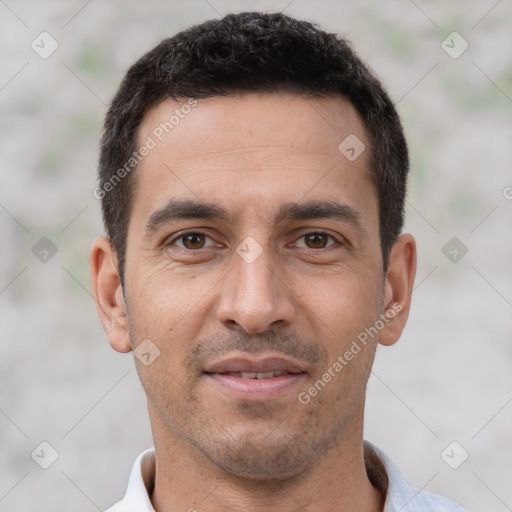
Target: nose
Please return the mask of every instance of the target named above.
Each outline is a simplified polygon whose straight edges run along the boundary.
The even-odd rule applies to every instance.
[[[273,263],[271,258],[267,255],[268,251],[264,251],[255,261],[245,260],[236,253],[233,258],[234,267],[227,275],[221,289],[221,297],[217,312],[218,319],[227,327],[231,329],[242,329],[249,334],[261,333],[271,328],[288,326],[293,322],[296,312],[293,300],[293,291],[286,282],[277,268],[272,268]]]

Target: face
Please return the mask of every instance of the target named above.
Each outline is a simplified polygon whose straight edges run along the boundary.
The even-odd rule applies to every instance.
[[[354,107],[340,97],[308,99],[292,94],[249,95],[201,100],[166,133],[160,128],[181,104],[167,99],[145,117],[138,134],[139,147],[152,138],[156,143],[139,165],[127,241],[124,298],[114,291],[118,303],[125,302],[130,348],[149,347],[151,365],[136,360],[140,379],[147,395],[153,427],[158,424],[159,435],[171,439],[185,450],[199,451],[209,461],[231,473],[259,478],[279,478],[299,473],[361,428],[365,389],[379,336],[361,335],[381,320],[380,336],[404,326],[398,315],[382,323],[382,317],[398,297],[383,273],[379,235],[378,200],[369,172],[369,140]],[[354,160],[339,150],[340,143],[352,134],[368,148]],[[108,335],[117,350],[130,349],[122,335]],[[404,294],[400,309],[406,307]]]

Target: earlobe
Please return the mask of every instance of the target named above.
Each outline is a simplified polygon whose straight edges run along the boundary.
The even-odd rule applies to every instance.
[[[127,327],[126,306],[117,267],[117,257],[107,237],[99,237],[92,243],[90,254],[91,284],[99,316],[110,344],[118,352],[129,352],[131,348]]]
[[[412,292],[416,270],[416,245],[414,237],[409,234],[403,234],[396,241],[391,250],[386,277],[383,307],[383,314],[389,320],[379,334],[379,343],[388,346],[397,342],[405,326],[408,316],[410,308]]]

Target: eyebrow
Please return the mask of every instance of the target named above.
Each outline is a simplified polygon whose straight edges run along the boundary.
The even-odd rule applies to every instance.
[[[274,220],[275,224],[289,220],[331,219],[352,224],[356,227],[361,228],[363,223],[363,216],[359,211],[348,205],[331,200],[312,200],[304,203],[289,202],[280,206]],[[144,230],[149,234],[153,233],[163,226],[178,220],[196,219],[211,220],[218,220],[233,224],[234,217],[224,208],[212,203],[193,200],[170,200],[165,207],[152,213],[146,223]]]
[[[206,202],[191,200],[170,200],[165,207],[152,213],[145,224],[145,231],[149,233],[153,233],[160,227],[177,220],[193,219],[220,220],[228,222],[232,220],[231,217],[225,209],[214,204]]]
[[[281,206],[275,220],[275,224],[287,220],[329,219],[350,223],[358,227],[362,227],[363,221],[363,216],[358,210],[348,205],[331,200],[314,200],[302,203],[289,202]]]

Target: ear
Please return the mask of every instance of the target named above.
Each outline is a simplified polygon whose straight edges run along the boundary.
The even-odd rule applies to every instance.
[[[405,326],[408,316],[410,308],[412,291],[416,272],[416,243],[414,237],[409,234],[402,234],[397,240],[391,249],[385,284],[383,310],[382,314],[386,320],[384,328],[380,331],[379,338],[379,343],[383,345],[389,346],[397,342]]]
[[[90,252],[90,262],[92,289],[100,319],[110,344],[117,352],[129,352],[131,348],[127,326],[126,305],[124,300],[122,288],[117,266],[117,257],[107,237],[98,237],[92,244]]]

